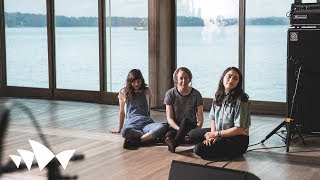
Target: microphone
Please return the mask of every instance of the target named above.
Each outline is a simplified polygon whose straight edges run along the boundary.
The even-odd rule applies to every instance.
[[[1,167],[2,173],[8,173],[22,170],[27,169],[26,163],[22,162],[20,164],[18,169],[16,165],[11,159],[7,164]],[[84,159],[84,155],[80,154],[76,154],[71,157],[70,161],[75,161]],[[36,167],[37,163],[35,162],[33,162],[31,166],[31,167],[35,165]],[[54,160],[52,161],[56,161],[58,160]]]
[[[31,111],[28,107],[20,103],[16,102],[10,103],[12,102],[7,102],[3,104],[0,104],[0,178],[3,173],[7,173],[22,170],[27,168],[26,164],[25,163],[21,163],[17,169],[17,167],[13,161],[11,160],[4,166],[1,165],[2,160],[3,142],[4,139],[6,134],[6,130],[9,123],[9,115],[10,109],[14,107],[15,106],[22,109],[29,117],[36,129],[41,139],[47,148],[50,148],[49,144],[40,126],[35,117]],[[64,176],[60,174],[58,161],[55,157],[48,165],[47,168],[48,170],[47,175],[49,180],[62,179],[77,179],[77,176]],[[84,159],[84,155],[82,154],[75,154],[71,157],[70,161],[75,161]],[[38,164],[33,162],[32,165],[36,165]]]
[[[22,170],[27,169],[27,168],[26,164],[22,162],[22,164],[21,162],[18,169],[17,167],[13,161],[11,159],[6,165],[1,167],[2,171],[2,173],[8,173]],[[31,166],[32,167],[33,165],[37,165],[37,163],[33,162]]]
[[[7,108],[7,104],[5,103],[0,105],[0,164],[1,166],[2,159],[3,143],[4,138],[5,138],[7,126],[8,126],[9,109]],[[0,165],[0,178],[4,170]]]
[[[70,161],[75,161],[84,159],[85,156],[82,154],[74,154],[70,159]]]

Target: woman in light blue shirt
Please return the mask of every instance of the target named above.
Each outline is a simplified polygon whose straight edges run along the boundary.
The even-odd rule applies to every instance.
[[[220,79],[217,92],[216,91],[209,117],[212,119],[211,128],[197,129],[192,130],[189,134],[190,138],[198,143],[194,148],[194,153],[205,159],[209,158],[229,156],[238,156],[244,154],[248,148],[249,140],[249,128],[251,121],[248,103],[248,95],[242,91],[242,75],[238,68],[234,67],[228,67],[223,73]]]

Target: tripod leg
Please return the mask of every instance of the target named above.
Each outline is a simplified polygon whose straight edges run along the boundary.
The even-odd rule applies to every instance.
[[[298,134],[302,141],[305,146],[306,144],[303,137],[302,136],[300,128],[297,124],[296,127],[296,128],[298,132]]]
[[[291,120],[287,121],[284,121],[286,124],[287,133],[286,138],[286,152],[289,152],[289,148],[291,139],[291,128],[292,124],[291,126]]]
[[[282,123],[277,126],[274,130],[267,135],[265,139],[261,141],[262,144],[269,138],[274,134],[281,128],[285,125],[286,122],[284,120]]]

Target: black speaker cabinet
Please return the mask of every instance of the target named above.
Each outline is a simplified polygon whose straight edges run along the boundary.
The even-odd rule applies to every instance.
[[[256,180],[260,180],[260,178],[259,178],[253,174],[248,172],[229,169],[216,167],[202,165],[173,160],[171,166],[169,176],[169,180],[198,180],[196,179],[203,180]]]
[[[302,132],[305,133],[320,132],[320,120],[319,116],[320,108],[320,29],[312,28],[288,28],[287,69],[287,93],[288,115],[290,115],[292,104],[293,96],[296,92],[294,107],[292,110],[292,116],[298,123],[302,125]],[[297,82],[297,78],[299,78],[298,84]],[[300,74],[298,73],[300,68]]]

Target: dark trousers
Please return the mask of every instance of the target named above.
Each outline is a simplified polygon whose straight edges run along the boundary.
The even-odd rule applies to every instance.
[[[196,123],[191,121],[189,118],[185,118],[179,123],[181,124],[176,124],[180,127],[178,131],[170,127],[168,132],[166,133],[166,137],[169,137],[173,139],[176,146],[177,146],[182,143],[185,143],[184,139],[187,134],[188,134],[190,130],[194,129],[196,127]]]
[[[192,140],[196,142],[199,142],[195,145],[194,149],[194,153],[204,159],[220,157],[227,157],[225,156],[233,157],[240,156],[245,153],[248,147],[249,141],[249,136],[241,135],[239,135],[231,137],[218,137],[215,142],[215,143],[210,146],[205,145],[203,142],[205,140],[204,136],[206,132],[210,132],[210,128],[205,128],[203,129],[195,129],[191,131],[190,131],[189,135]]]

